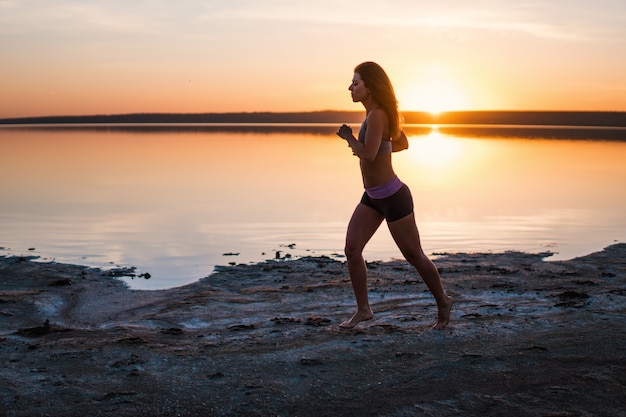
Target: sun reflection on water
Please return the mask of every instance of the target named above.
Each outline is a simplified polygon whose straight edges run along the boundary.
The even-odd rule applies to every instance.
[[[429,135],[412,138],[410,152],[410,158],[412,162],[430,170],[440,170],[447,169],[461,158],[463,151],[463,145],[461,141],[453,137],[441,134],[437,126],[433,126]]]

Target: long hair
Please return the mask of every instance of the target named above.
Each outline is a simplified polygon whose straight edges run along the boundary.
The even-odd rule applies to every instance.
[[[390,135],[393,140],[400,134],[401,116],[398,109],[398,104],[392,84],[389,78],[381,66],[373,62],[364,62],[356,66],[354,72],[358,73],[365,85],[370,91],[374,100],[380,105],[388,117],[390,128]]]

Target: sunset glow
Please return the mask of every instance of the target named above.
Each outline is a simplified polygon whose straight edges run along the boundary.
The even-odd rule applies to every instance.
[[[43,115],[88,114],[112,114],[142,112],[214,112],[360,110],[350,99],[347,89],[355,64],[371,59],[385,67],[395,86],[402,110],[437,112],[447,110],[626,110],[626,24],[626,3],[619,1],[572,2],[560,1],[527,4],[491,0],[477,4],[459,1],[437,2],[395,0],[387,2],[351,1],[286,2],[281,0],[224,2],[214,0],[177,2],[140,0],[135,2],[62,0],[57,2],[0,0],[0,53],[4,58],[0,74],[0,118]]]
[[[416,76],[399,85],[398,93],[398,98],[401,108],[406,111],[426,111],[435,115],[444,111],[465,110],[471,110],[468,99],[464,91],[464,87],[454,79],[437,68],[428,71],[422,76]]]

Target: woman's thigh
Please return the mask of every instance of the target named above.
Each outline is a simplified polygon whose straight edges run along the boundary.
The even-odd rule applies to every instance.
[[[349,222],[346,237],[346,251],[352,251],[361,252],[367,243],[377,230],[384,219],[384,216],[379,212],[374,209],[363,204],[358,204]]]
[[[388,223],[389,230],[396,244],[406,259],[410,262],[413,260],[417,260],[423,253],[418,229],[415,221],[415,217],[413,213],[410,214],[396,221]]]

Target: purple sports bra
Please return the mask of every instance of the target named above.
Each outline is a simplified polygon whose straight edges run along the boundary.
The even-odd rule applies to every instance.
[[[377,153],[377,156],[393,152],[392,151],[392,147],[390,139],[386,138],[383,138],[380,145],[379,149]],[[367,127],[367,119],[362,124],[358,136],[358,141],[365,144],[365,139]]]

